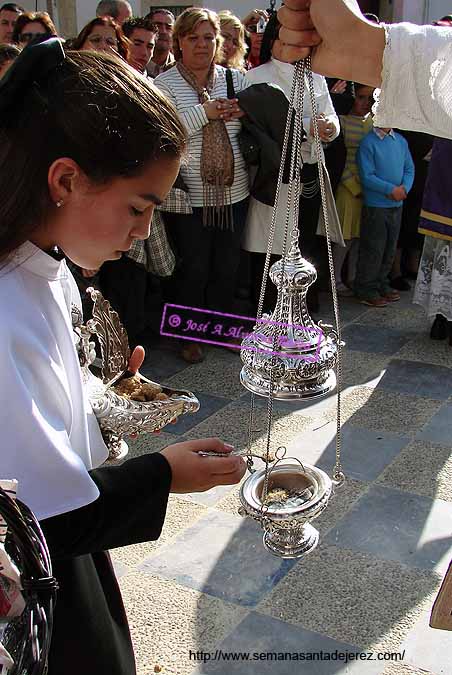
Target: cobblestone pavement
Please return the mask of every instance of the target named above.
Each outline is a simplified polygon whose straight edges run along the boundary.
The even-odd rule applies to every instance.
[[[284,561],[264,551],[259,525],[238,515],[237,487],[215,489],[203,494],[171,496],[165,525],[160,541],[115,550],[112,554],[123,592],[136,651],[139,675],[154,673],[244,675],[334,674],[375,675],[452,674],[452,633],[428,628],[429,611],[452,554],[452,461],[450,457],[452,406],[452,346],[428,339],[429,323],[420,309],[411,304],[409,293],[385,309],[369,309],[348,298],[341,303],[345,339],[343,415],[344,465],[348,480],[316,522],[322,536],[317,550],[300,561]],[[234,352],[211,347],[203,364],[188,366],[178,356],[173,344],[150,350],[144,372],[157,380],[196,391],[202,406],[198,414],[185,417],[158,436],[140,437],[131,444],[131,455],[157,451],[172,442],[217,434],[237,447],[245,447],[249,398],[239,382],[240,359]],[[334,462],[335,396],[310,405],[275,404],[274,444],[285,444],[291,454],[331,471]],[[369,652],[365,660],[340,661],[340,653]],[[317,653],[316,661],[288,660],[302,654]],[[264,436],[265,401],[257,409]],[[330,319],[331,309],[323,303],[322,318]],[[403,660],[390,660],[390,653],[403,653]]]

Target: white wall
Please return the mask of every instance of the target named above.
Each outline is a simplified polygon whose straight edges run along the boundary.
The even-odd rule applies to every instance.
[[[419,24],[421,24],[424,22],[425,0],[404,0],[403,5],[403,10],[401,20]]]
[[[92,19],[96,16],[96,8],[99,0],[77,0],[76,4],[77,8],[77,27],[78,31]],[[135,15],[139,15],[141,10],[140,5],[140,0],[129,0]]]
[[[164,0],[128,0],[132,6],[134,14],[138,16],[146,14],[150,7],[179,5],[194,6],[192,5],[208,7],[216,11],[227,8],[241,18],[254,8],[259,8],[266,9],[270,4],[269,0]],[[76,0],[78,31],[90,20],[95,17],[95,10],[99,0]],[[38,0],[38,2],[45,6],[45,0]],[[278,0],[277,7],[281,4]]]
[[[20,4],[25,10],[30,11],[47,11],[47,7],[46,0],[37,0],[37,2],[34,0],[25,0],[23,1],[17,0],[17,4]]]
[[[215,11],[219,11],[224,9],[228,9],[240,18],[244,18],[249,11],[255,8],[263,9],[267,9],[270,4],[268,0],[206,0],[202,3],[199,3]],[[280,6],[281,2],[278,1],[276,7]]]
[[[407,21],[418,24],[430,23],[435,20],[440,19],[441,17],[452,13],[452,0],[393,0],[393,21]]]
[[[441,19],[444,16],[452,13],[452,0],[426,0],[426,12],[425,21],[429,23],[435,20]]]

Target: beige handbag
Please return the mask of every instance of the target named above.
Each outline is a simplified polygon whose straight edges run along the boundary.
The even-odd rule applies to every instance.
[[[332,242],[341,246],[345,247],[345,243],[343,237],[341,225],[339,218],[328,172],[325,164],[323,162],[322,165],[325,186],[327,211],[328,212],[329,230],[330,238]],[[316,234],[326,237],[325,225],[322,206],[319,213],[319,219]]]

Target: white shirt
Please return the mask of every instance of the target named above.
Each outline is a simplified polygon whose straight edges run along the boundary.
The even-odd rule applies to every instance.
[[[154,80],[154,84],[170,99],[175,106],[187,131],[189,139],[188,150],[188,162],[181,167],[181,175],[188,188],[192,205],[196,207],[203,207],[204,193],[200,167],[203,136],[203,127],[209,123],[204,107],[200,104],[198,95],[178,71],[176,66],[169,70],[161,74]],[[248,197],[249,193],[249,176],[238,142],[238,136],[241,130],[241,120],[234,120],[225,124],[230,140],[234,156],[234,181],[231,187],[231,198],[230,203],[234,204]],[[227,98],[226,68],[216,65],[216,79],[211,95],[211,99],[222,98]],[[237,93],[249,86],[243,75],[239,71],[232,69],[234,89]]]
[[[243,249],[252,252],[266,253],[273,208],[259,201],[251,196],[246,225],[243,236],[242,243]],[[294,66],[272,58],[269,62],[251,70],[246,73],[246,78],[250,84],[261,83],[270,83],[278,85],[289,99],[294,71]],[[335,127],[335,131],[331,138],[333,141],[340,133],[340,124],[332,103],[325,78],[313,73],[314,88],[319,114],[323,113]],[[272,252],[278,255],[282,255],[284,238],[284,229],[288,200],[288,184],[281,184]],[[304,98],[304,109],[303,125],[307,135],[307,140],[302,145],[301,151],[303,162],[312,164],[317,162],[316,149],[314,139],[310,133],[312,110],[307,83]]]
[[[102,464],[108,456],[97,422],[85,397],[78,358],[75,348],[71,317],[71,303],[80,305],[80,297],[75,282],[64,261],[57,261],[29,242],[19,248],[6,266],[0,268],[0,376],[1,380],[0,407],[1,450],[0,457],[0,478],[19,480],[17,497],[28,505],[39,519],[74,510],[95,500],[100,493],[87,471]]]
[[[436,136],[452,138],[452,28],[414,25],[407,23],[385,26],[387,34],[387,41],[383,60],[382,87],[376,109],[375,124],[380,127],[387,128],[393,127],[423,132]]]
[[[249,84],[266,83],[276,84],[283,90],[289,100],[290,99],[294,70],[294,65],[272,58],[269,62],[248,71],[245,76]],[[320,75],[314,73],[313,78],[315,96],[319,115],[323,113],[330,123],[334,125],[335,130],[331,137],[331,142],[340,134],[340,123],[334,109],[325,78]],[[303,106],[303,126],[308,138],[302,145],[302,159],[304,163],[316,163],[317,159],[314,138],[310,133],[312,114],[312,110],[307,81],[306,79]]]

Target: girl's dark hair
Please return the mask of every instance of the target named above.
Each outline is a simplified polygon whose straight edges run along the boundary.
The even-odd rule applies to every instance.
[[[76,38],[71,41],[70,46],[71,50],[80,50],[89,36],[94,30],[96,26],[108,26],[113,28],[115,32],[118,45],[118,53],[123,59],[127,61],[129,54],[128,41],[124,34],[120,25],[111,17],[97,17],[84,26]]]
[[[20,53],[20,49],[14,45],[6,44],[0,44],[0,67],[6,63],[14,60],[18,57]]]
[[[44,224],[55,208],[48,189],[48,169],[57,158],[68,157],[74,160],[92,183],[102,186],[119,177],[132,177],[140,174],[149,163],[165,156],[179,158],[185,154],[186,134],[176,110],[167,98],[117,57],[98,52],[74,52],[66,53],[66,59],[46,76],[44,81],[32,82],[10,111],[0,119],[0,259],[4,257],[30,238],[33,231]],[[10,72],[13,77],[17,61],[11,67]]]
[[[278,38],[280,26],[276,13],[271,15],[271,16],[266,26],[262,41],[260,53],[260,66],[270,61],[272,57],[272,50],[274,43]]]
[[[36,22],[41,24],[45,30],[47,35],[58,35],[57,30],[50,16],[47,12],[25,12],[19,15],[13,29],[12,40],[15,43],[19,43],[20,36],[25,26],[29,23]]]

